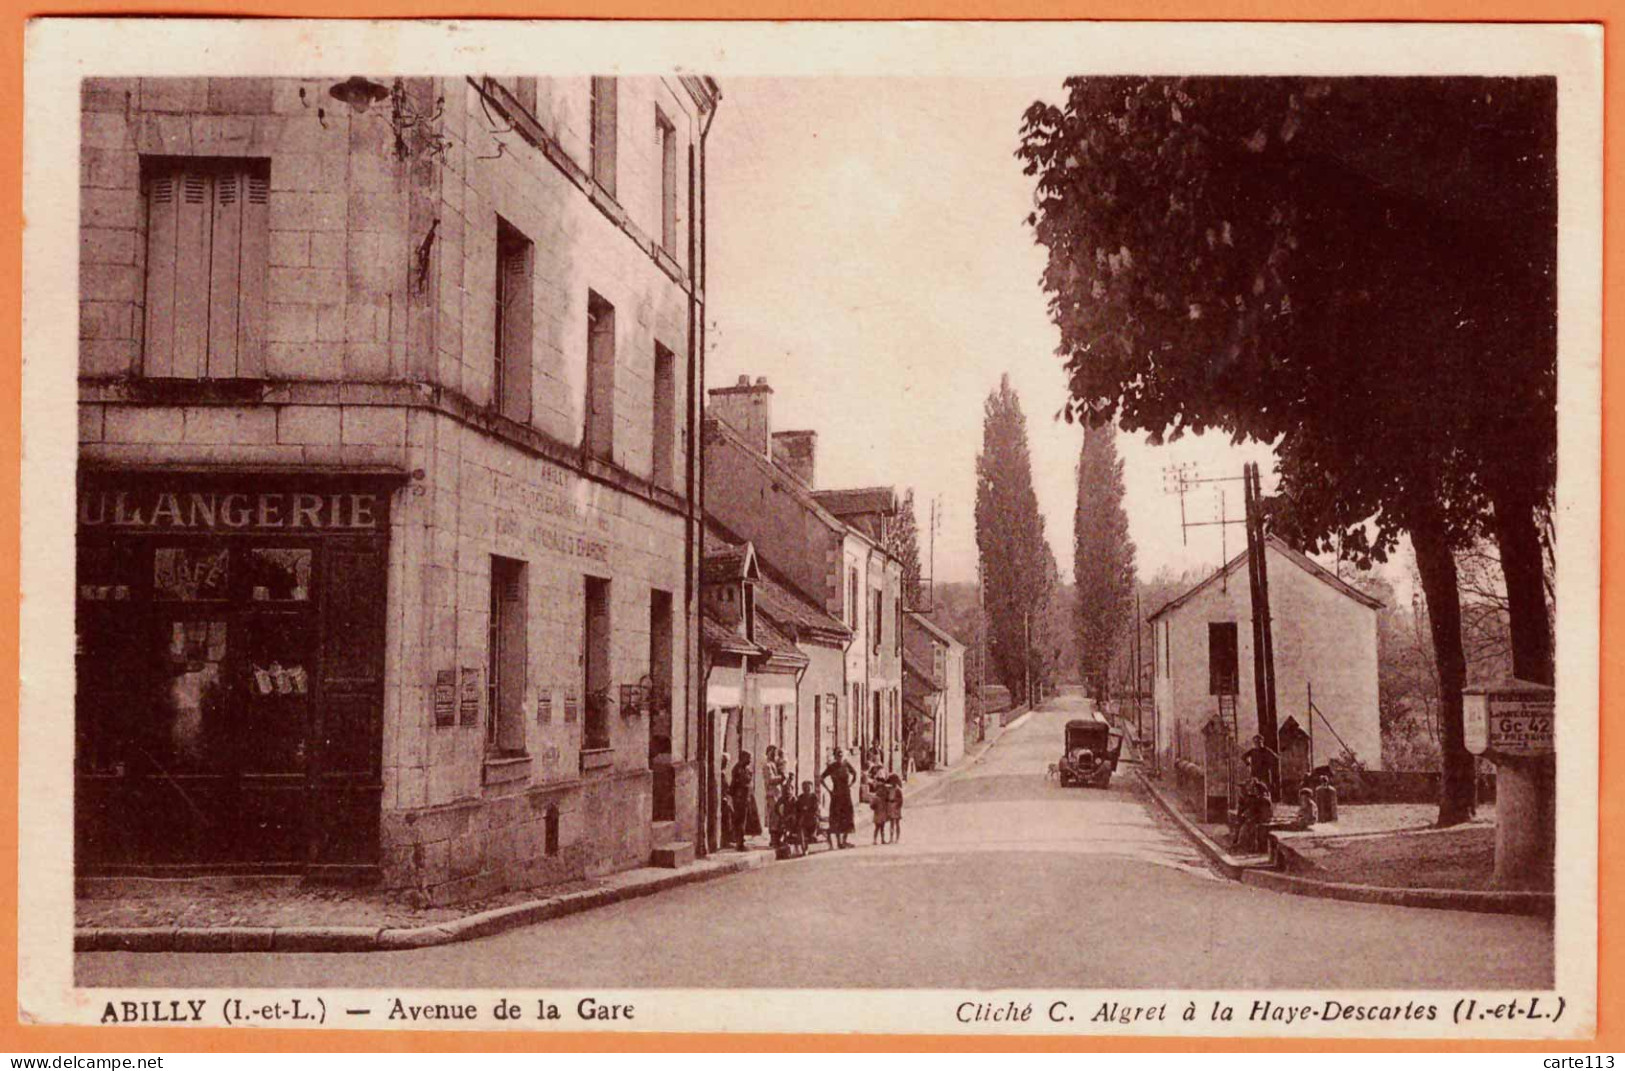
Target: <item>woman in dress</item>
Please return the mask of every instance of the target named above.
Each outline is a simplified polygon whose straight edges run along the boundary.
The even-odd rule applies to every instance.
[[[831,847],[849,848],[848,838],[854,831],[855,827],[851,787],[858,773],[849,762],[844,759],[842,750],[838,747],[833,750],[833,759],[821,774],[821,781],[829,791],[831,799],[829,812],[828,835],[832,842]]]
[[[735,766],[730,784],[736,850],[745,851],[745,837],[759,835],[762,831],[759,809],[756,804],[754,792],[754,775],[751,752],[742,750]]]

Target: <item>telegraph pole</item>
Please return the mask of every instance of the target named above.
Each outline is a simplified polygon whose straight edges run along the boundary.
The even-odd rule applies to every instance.
[[[1257,465],[1250,463],[1244,467],[1249,568],[1253,616],[1255,687],[1258,732],[1265,746],[1279,754],[1272,630],[1269,601],[1267,559],[1267,536],[1262,510],[1261,484]],[[1279,763],[1271,765],[1269,782],[1273,797],[1279,797]]]

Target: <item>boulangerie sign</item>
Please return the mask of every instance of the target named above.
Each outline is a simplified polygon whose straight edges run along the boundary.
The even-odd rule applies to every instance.
[[[1272,1038],[1464,1043],[1592,1039],[1598,1019],[1601,30],[1553,23],[343,21],[39,18],[29,26],[26,82],[18,1004],[33,1023],[227,1028],[765,1033],[1063,1039]],[[1563,698],[1461,709],[1481,682],[1509,676]],[[1491,771],[1463,742],[1524,764]]]

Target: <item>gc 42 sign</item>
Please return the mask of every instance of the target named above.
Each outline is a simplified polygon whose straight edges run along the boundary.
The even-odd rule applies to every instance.
[[[1464,695],[1464,742],[1468,752],[1497,756],[1530,756],[1554,754],[1554,697],[1551,691],[1517,687],[1509,689],[1488,689]]]

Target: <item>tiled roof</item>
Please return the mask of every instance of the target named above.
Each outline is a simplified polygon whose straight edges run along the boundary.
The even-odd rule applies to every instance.
[[[910,625],[915,625],[921,628],[937,640],[945,644],[957,646],[962,648],[966,645],[950,634],[940,626],[921,613],[911,612],[905,615],[905,622]]]
[[[708,416],[705,421],[706,444],[710,443],[713,439],[728,442],[756,465],[782,481],[786,475],[780,468],[745,442],[733,428],[719,418]],[[797,502],[833,531],[838,533],[853,532],[868,541],[869,536],[846,524],[817,501],[813,493],[799,479],[791,479],[784,485],[787,491]]]
[[[913,656],[905,649],[903,659],[905,672],[915,674],[932,692],[941,690],[935,679],[933,667],[925,665],[917,658]]]
[[[745,546],[714,544],[708,537],[702,566],[701,581],[707,584],[744,580],[748,556]]]
[[[1278,537],[1272,535],[1267,537],[1267,545],[1305,572],[1352,599],[1374,609],[1380,609],[1383,603],[1344,581]],[[1182,606],[1223,577],[1239,569],[1246,560],[1247,552],[1243,550],[1215,573],[1168,602],[1148,616],[1147,620],[1155,620]]]
[[[812,495],[817,501],[838,518],[856,514],[879,513],[891,513],[897,510],[897,501],[894,487],[876,487],[814,491]]]
[[[702,641],[707,648],[738,654],[754,655],[763,653],[759,646],[748,642],[732,628],[716,620],[708,613],[702,617]]]
[[[758,611],[767,615],[778,625],[788,628],[792,634],[801,631],[821,631],[850,639],[851,630],[839,621],[817,608],[797,592],[767,575],[766,571],[758,589],[757,604]]]

